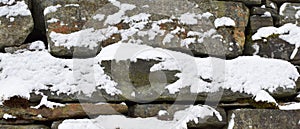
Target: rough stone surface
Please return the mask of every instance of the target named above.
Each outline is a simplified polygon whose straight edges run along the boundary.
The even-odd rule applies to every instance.
[[[229,111],[228,116],[228,122],[232,121],[232,117],[234,121],[233,129],[296,129],[300,128],[299,122],[300,116],[300,110],[294,110],[286,111],[278,110],[258,109],[237,109],[239,110],[235,110]]]
[[[221,1],[230,1],[241,2],[245,4],[246,5],[252,6],[255,5],[260,5],[261,4],[263,0],[218,0]]]
[[[300,18],[299,19],[300,12],[299,14],[300,9],[299,6],[300,8],[300,3],[284,3],[280,8],[280,14],[282,17],[281,22],[280,22],[282,25],[286,23],[297,23],[299,26]],[[299,2],[298,0],[297,2]]]
[[[189,107],[189,105],[163,104],[143,104],[145,105],[138,104],[140,105],[129,106],[129,116],[134,117],[140,117],[144,118],[149,117],[156,117],[161,120],[173,120],[173,117],[176,111],[183,110]],[[214,117],[203,118],[205,119],[199,119],[199,123],[196,124],[195,122],[189,122],[188,125],[189,128],[201,128],[205,129],[210,128],[208,129],[217,128],[221,128],[226,125],[225,119],[224,119],[221,121],[220,122],[216,116],[212,116]],[[219,108],[215,109],[221,114],[222,118],[226,118],[226,114],[224,109]],[[162,110],[169,112],[167,113],[169,114],[159,115],[158,116],[159,111],[161,111]]]
[[[295,64],[300,60],[300,52],[297,52],[296,56],[292,59],[290,59],[290,57],[295,48],[295,45],[293,45],[279,38],[278,35],[273,35],[275,36],[270,36],[264,40],[257,40],[253,42],[253,47],[258,48],[260,48],[252,52],[260,56],[268,58],[272,58],[281,59],[285,60],[290,61]]]
[[[271,17],[263,17],[256,15],[252,16],[250,18],[250,27],[252,32],[255,33],[259,28],[268,26],[272,26],[274,25],[273,22],[273,18]]]
[[[1,107],[0,110],[0,119],[3,119],[3,115],[5,114],[9,114],[13,116],[17,116],[17,118],[15,119],[29,121],[27,120],[40,121],[53,121],[63,119],[69,119],[76,118],[99,115],[114,115],[122,113],[127,113],[128,109],[126,105],[118,104],[93,104],[83,103],[81,104],[68,104],[63,107],[59,107],[52,109],[44,107],[38,109],[28,108],[25,109],[21,108],[13,108]],[[41,115],[42,117],[38,116]]]
[[[5,47],[17,46],[21,45],[32,30],[34,25],[32,17],[29,9],[27,4],[26,4],[24,0],[18,0],[9,5],[5,3],[0,2],[0,8],[4,8],[7,7],[12,8],[16,8],[17,5],[21,5],[19,8],[25,9],[21,13],[9,14],[5,11],[1,12],[0,17],[0,49],[3,53]]]
[[[0,125],[0,128],[3,129],[50,129],[50,128],[44,125]]]
[[[84,0],[75,1],[73,0],[55,0],[51,1],[41,1],[41,5],[42,4],[44,8],[50,8],[48,7],[58,6],[57,10],[47,13],[43,12],[45,13],[45,21],[47,25],[48,37],[48,41],[50,45],[51,54],[55,56],[62,57],[89,57],[94,56],[99,53],[100,49],[101,51],[100,45],[100,41],[98,47],[95,47],[91,49],[86,46],[87,47],[76,46],[68,48],[63,46],[56,45],[51,37],[49,36],[51,32],[54,32],[62,34],[69,34],[75,32],[77,32],[83,29],[85,24],[88,20],[92,19],[92,15],[101,7],[107,3],[107,0],[88,1]],[[85,37],[73,37],[78,39],[83,38],[87,38]],[[52,20],[55,19],[54,21]]]

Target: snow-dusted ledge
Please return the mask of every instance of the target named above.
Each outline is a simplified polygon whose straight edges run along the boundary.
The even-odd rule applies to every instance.
[[[296,55],[300,46],[300,27],[295,24],[289,23],[286,24],[278,28],[274,27],[263,27],[259,29],[258,30],[252,37],[252,40],[258,40],[269,37],[271,35],[275,34],[279,34],[279,38],[280,38],[291,44],[295,45],[295,48],[293,52],[290,57],[290,59],[293,59]]]
[[[245,57],[241,57],[231,60],[225,60],[214,58],[196,58],[189,55],[164,49],[151,47],[144,45],[118,43],[105,47],[95,58],[83,59],[60,59],[52,57],[46,50],[33,52],[27,51],[15,54],[0,53],[0,67],[2,71],[0,74],[0,102],[16,95],[22,96],[26,98],[30,97],[30,92],[40,89],[49,89],[58,93],[69,93],[82,92],[88,96],[98,89],[104,89],[109,95],[123,94],[118,88],[117,83],[112,80],[104,73],[103,68],[98,64],[103,60],[113,60],[111,59],[122,60],[130,59],[134,61],[137,59],[153,59],[163,61],[151,67],[151,71],[162,70],[178,70],[182,72],[176,75],[180,78],[176,82],[165,87],[171,94],[176,93],[186,87],[190,87],[191,93],[210,92],[214,92],[220,90],[218,88],[229,89],[235,92],[246,93],[255,96],[257,101],[262,101],[275,102],[267,92],[261,91],[264,90],[271,92],[276,91],[277,87],[294,89],[296,85],[295,82],[298,78],[299,74],[293,65],[286,61],[262,58],[257,56]],[[212,84],[203,80],[212,80]]]
[[[174,119],[171,121],[164,121],[160,120],[155,117],[145,118],[128,118],[124,116],[118,115],[100,116],[94,119],[88,120],[90,119],[88,119],[66,120],[61,123],[58,128],[61,129],[87,128],[97,128],[114,129],[118,128],[125,129],[153,129],[158,127],[161,129],[187,129],[187,123],[193,120],[196,124],[199,123],[199,119],[203,119],[207,117],[212,117],[215,115],[218,119],[220,122],[223,119],[219,112],[212,108],[206,105],[200,106],[202,105],[197,105],[195,106],[189,106],[191,107],[184,109],[186,110],[177,111],[174,115]]]

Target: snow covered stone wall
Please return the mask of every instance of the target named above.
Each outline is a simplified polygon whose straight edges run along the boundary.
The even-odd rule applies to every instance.
[[[80,129],[84,128],[93,129],[152,129],[156,128],[167,129],[242,129],[246,128],[263,129],[279,129],[300,128],[300,48],[300,0],[294,0],[0,0],[0,128],[15,129]]]

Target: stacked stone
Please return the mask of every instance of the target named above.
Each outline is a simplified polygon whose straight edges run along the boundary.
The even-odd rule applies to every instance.
[[[122,30],[128,30],[131,26],[122,21],[111,25],[119,29],[102,40],[92,39],[94,46],[79,46],[73,45],[85,35],[84,31],[89,28],[102,29],[108,26],[103,20],[105,16],[100,14],[110,15],[118,12],[114,5],[105,0],[88,1],[84,0],[32,0],[27,1],[17,0],[12,3],[0,1],[0,7],[11,7],[22,3],[25,12],[18,15],[12,15],[8,12],[4,14],[0,13],[0,49],[4,52],[12,52],[29,47],[23,44],[33,30],[39,30],[43,34],[39,40],[46,36],[48,40],[50,53],[55,57],[68,58],[88,58],[96,56],[102,48],[120,41],[132,41],[139,39],[148,45],[182,52],[199,57],[212,56],[230,59],[245,55],[258,55],[264,57],[281,59],[289,61],[296,65],[299,70],[300,62],[300,52],[296,53],[295,58],[289,58],[296,47],[281,39],[276,34],[265,39],[253,41],[251,37],[262,27],[279,27],[287,23],[293,23],[299,25],[299,18],[297,14],[300,10],[300,2],[296,0],[215,0],[211,1],[191,0],[162,0],[155,4],[161,6],[141,6],[133,10],[128,10],[128,15],[132,16],[144,11],[154,15],[149,18],[153,21],[158,21],[182,15],[187,11],[199,14],[210,12],[212,16],[201,19],[196,19],[196,24],[182,23],[175,21],[159,24],[160,29],[169,34],[178,27],[186,29],[175,33],[171,43],[163,43],[167,34],[161,34],[149,41],[149,37],[145,38],[137,34],[129,36],[124,39],[123,35],[118,32]],[[207,102],[207,98],[218,94],[205,93],[191,93],[190,89],[186,88],[175,94],[171,94],[163,87],[151,87],[149,80],[150,74],[156,74],[149,70],[154,64],[159,63],[155,60],[138,60],[134,62],[110,60],[105,60],[100,63],[108,76],[117,82],[122,94],[112,95],[101,89],[89,96],[80,93],[70,94],[57,93],[49,90],[40,90],[51,101],[61,103],[76,103],[52,109],[45,108],[31,109],[27,107],[37,104],[43,96],[32,93],[27,106],[22,107],[9,106],[11,102],[7,102],[5,107],[0,107],[0,128],[52,128],[57,129],[62,120],[101,115],[115,115],[121,113],[129,117],[140,117],[144,118],[153,117],[163,120],[171,120],[175,112],[184,109],[189,105],[202,104],[213,105],[223,118],[220,122],[216,115],[205,118],[199,118],[199,123],[191,122],[187,123],[189,128],[221,129],[229,127],[232,120],[236,121],[233,129],[246,128],[272,128],[276,129],[287,128],[299,128],[300,111],[283,111],[277,110],[277,105],[252,101],[254,96],[244,93],[234,92],[225,88],[218,104],[212,104],[214,99]],[[297,88],[293,89],[278,89],[270,95],[275,98],[284,101],[300,101],[296,97],[300,87],[298,80]],[[181,42],[191,38],[201,39],[201,37],[190,37],[187,32],[196,32],[207,33],[208,36],[203,38],[203,43],[189,43],[182,46]],[[235,25],[223,26],[217,26],[213,22],[222,17],[228,17],[235,21]],[[166,76],[167,84],[173,83],[179,79],[175,76],[179,71],[174,70],[162,71]],[[150,1],[130,0],[118,0],[127,3],[151,5]],[[8,113],[19,118],[17,119],[6,119],[2,116]],[[126,74],[125,68],[129,68],[130,80],[123,79]],[[169,115],[158,115],[160,110],[168,110]],[[80,37],[76,40],[67,37],[75,33]],[[135,88],[134,92],[128,86],[129,82]],[[111,65],[117,65],[119,69],[111,69]],[[100,102],[107,102],[111,104],[95,104]],[[63,42],[56,37],[64,37]],[[259,46],[260,50],[254,50],[255,46]],[[70,41],[75,42],[74,44],[66,44]],[[146,25],[145,30],[152,27]],[[119,104],[125,101],[127,105]],[[114,110],[108,110],[110,106]],[[174,12],[171,11],[180,8]],[[210,30],[214,32],[209,34]],[[38,115],[45,116],[42,118]]]

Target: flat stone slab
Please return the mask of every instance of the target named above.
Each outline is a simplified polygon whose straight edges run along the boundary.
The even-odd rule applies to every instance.
[[[229,111],[228,116],[229,127],[227,128],[234,129],[299,129],[300,127],[299,121],[300,119],[300,110],[284,110],[286,111],[281,110],[277,110],[259,109],[239,109],[235,110]]]
[[[44,107],[37,109],[29,108],[23,109],[25,108],[13,108],[1,107],[0,110],[0,119],[19,120],[23,120],[44,121],[51,121],[63,119],[82,118],[82,117],[102,115],[117,115],[123,113],[127,113],[127,109],[128,110],[126,105],[118,104],[93,104],[84,103],[80,104],[68,104],[62,107],[52,108],[54,109]]]

